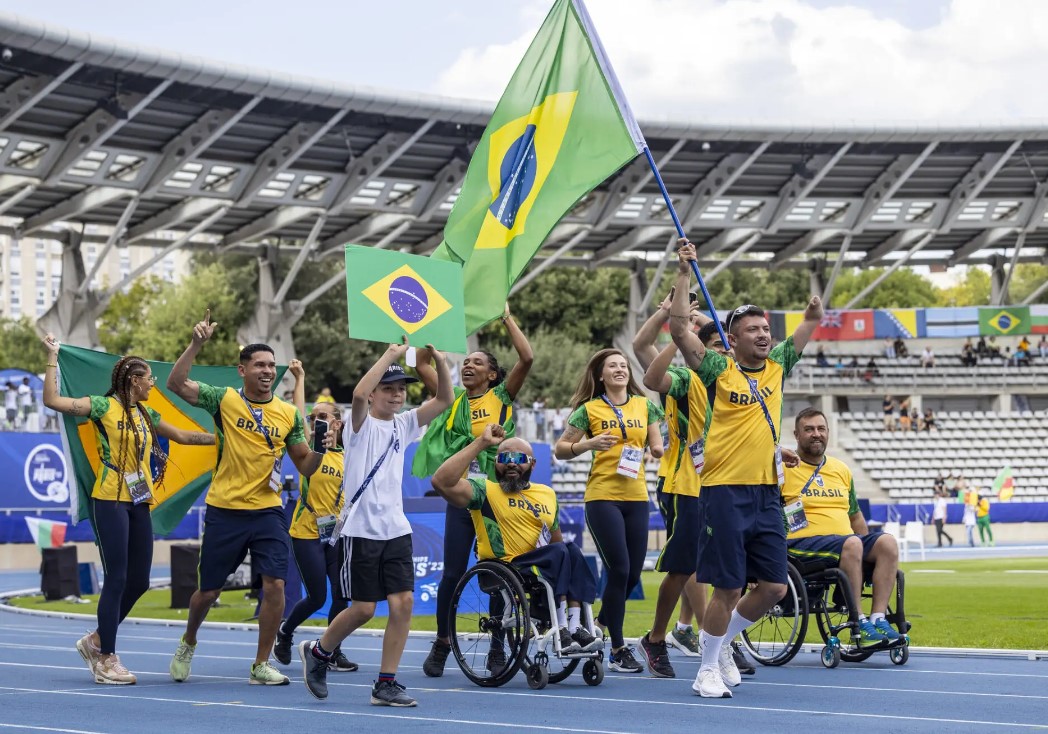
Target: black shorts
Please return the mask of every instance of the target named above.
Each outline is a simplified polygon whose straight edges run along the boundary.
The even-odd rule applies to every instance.
[[[676,495],[664,491],[665,477],[660,476],[657,481],[656,494],[656,502],[663,520],[667,535],[672,535],[675,517],[674,512],[674,498]]]
[[[220,508],[208,505],[206,509],[198,570],[198,588],[203,591],[221,590],[229,575],[235,572],[250,550],[253,574],[286,580],[290,554],[289,523],[282,507],[276,507],[259,510],[239,510]]]
[[[411,533],[389,540],[376,540],[358,537],[342,538],[343,548],[343,563],[340,579],[344,598],[359,602],[377,602],[386,600],[392,593],[413,592],[415,579]]]
[[[785,584],[787,580],[787,548],[784,516],[780,499],[780,491],[776,485],[722,485],[702,488],[698,503],[699,529],[697,580],[720,589],[743,589],[749,579]]]
[[[697,569],[699,520],[698,515],[699,497],[672,494],[666,496],[672,509],[670,511],[674,519],[669,529],[669,536],[656,563],[656,571],[667,573],[691,575]]]
[[[841,552],[847,539],[854,536],[848,535],[824,535],[798,538],[788,540],[788,552],[790,556],[803,561],[824,560],[835,565],[839,564]],[[864,536],[855,536],[859,538],[862,544],[862,562],[866,562],[876,542],[884,533],[878,531],[869,533]]]

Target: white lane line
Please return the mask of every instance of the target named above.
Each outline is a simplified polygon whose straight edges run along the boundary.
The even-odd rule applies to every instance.
[[[31,731],[36,731],[57,732],[61,734],[103,734],[105,733],[84,730],[34,726],[8,723],[0,723],[0,727]]]

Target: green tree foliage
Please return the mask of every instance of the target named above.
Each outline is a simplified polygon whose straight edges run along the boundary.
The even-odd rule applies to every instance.
[[[574,390],[586,363],[598,347],[586,341],[579,341],[562,332],[557,332],[541,328],[528,336],[534,353],[534,362],[528,377],[518,397],[518,403],[528,406],[540,397],[549,398],[549,405],[566,405]],[[510,346],[498,345],[491,349],[500,363],[509,369],[517,360],[516,354]]]
[[[0,369],[17,368],[37,374],[45,372],[47,354],[30,318],[24,316],[17,320],[7,319],[0,321]]]
[[[937,306],[952,307],[986,305],[990,303],[991,289],[991,280],[989,272],[985,268],[975,267],[969,267],[965,272],[962,278],[954,285],[940,289]]]
[[[1048,280],[1048,265],[1029,263],[1022,263],[1017,266],[1009,287],[1009,302],[1014,303],[1020,303]],[[1048,303],[1048,290],[1046,290],[1034,301],[1039,304]]]
[[[787,310],[804,309],[810,297],[810,287],[808,271],[798,269],[780,269],[772,271],[754,268],[729,268],[716,275],[707,285],[715,306],[722,311],[733,309],[744,304],[755,304],[768,310]]]
[[[115,293],[98,322],[98,335],[103,348],[108,352],[121,355],[133,353],[137,347],[138,334],[155,301],[165,289],[173,288],[171,284],[155,276],[136,279],[125,291]]]
[[[856,308],[921,308],[938,306],[939,291],[933,283],[923,276],[907,268],[899,268],[891,274],[857,304]],[[841,308],[885,271],[881,267],[866,270],[847,270],[840,273],[832,295],[832,306]]]

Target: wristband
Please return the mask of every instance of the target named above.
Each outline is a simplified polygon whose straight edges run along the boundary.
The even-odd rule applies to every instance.
[[[57,368],[59,366],[55,363],[47,363],[46,366],[49,367],[53,367]]]

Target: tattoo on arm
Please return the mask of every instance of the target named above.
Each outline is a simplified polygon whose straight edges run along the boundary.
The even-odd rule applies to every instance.
[[[576,442],[583,437],[583,433],[579,428],[569,425],[564,431],[561,436],[561,440],[572,442]]]
[[[82,411],[77,401],[73,401],[70,411],[70,414],[77,416],[81,415]]]

